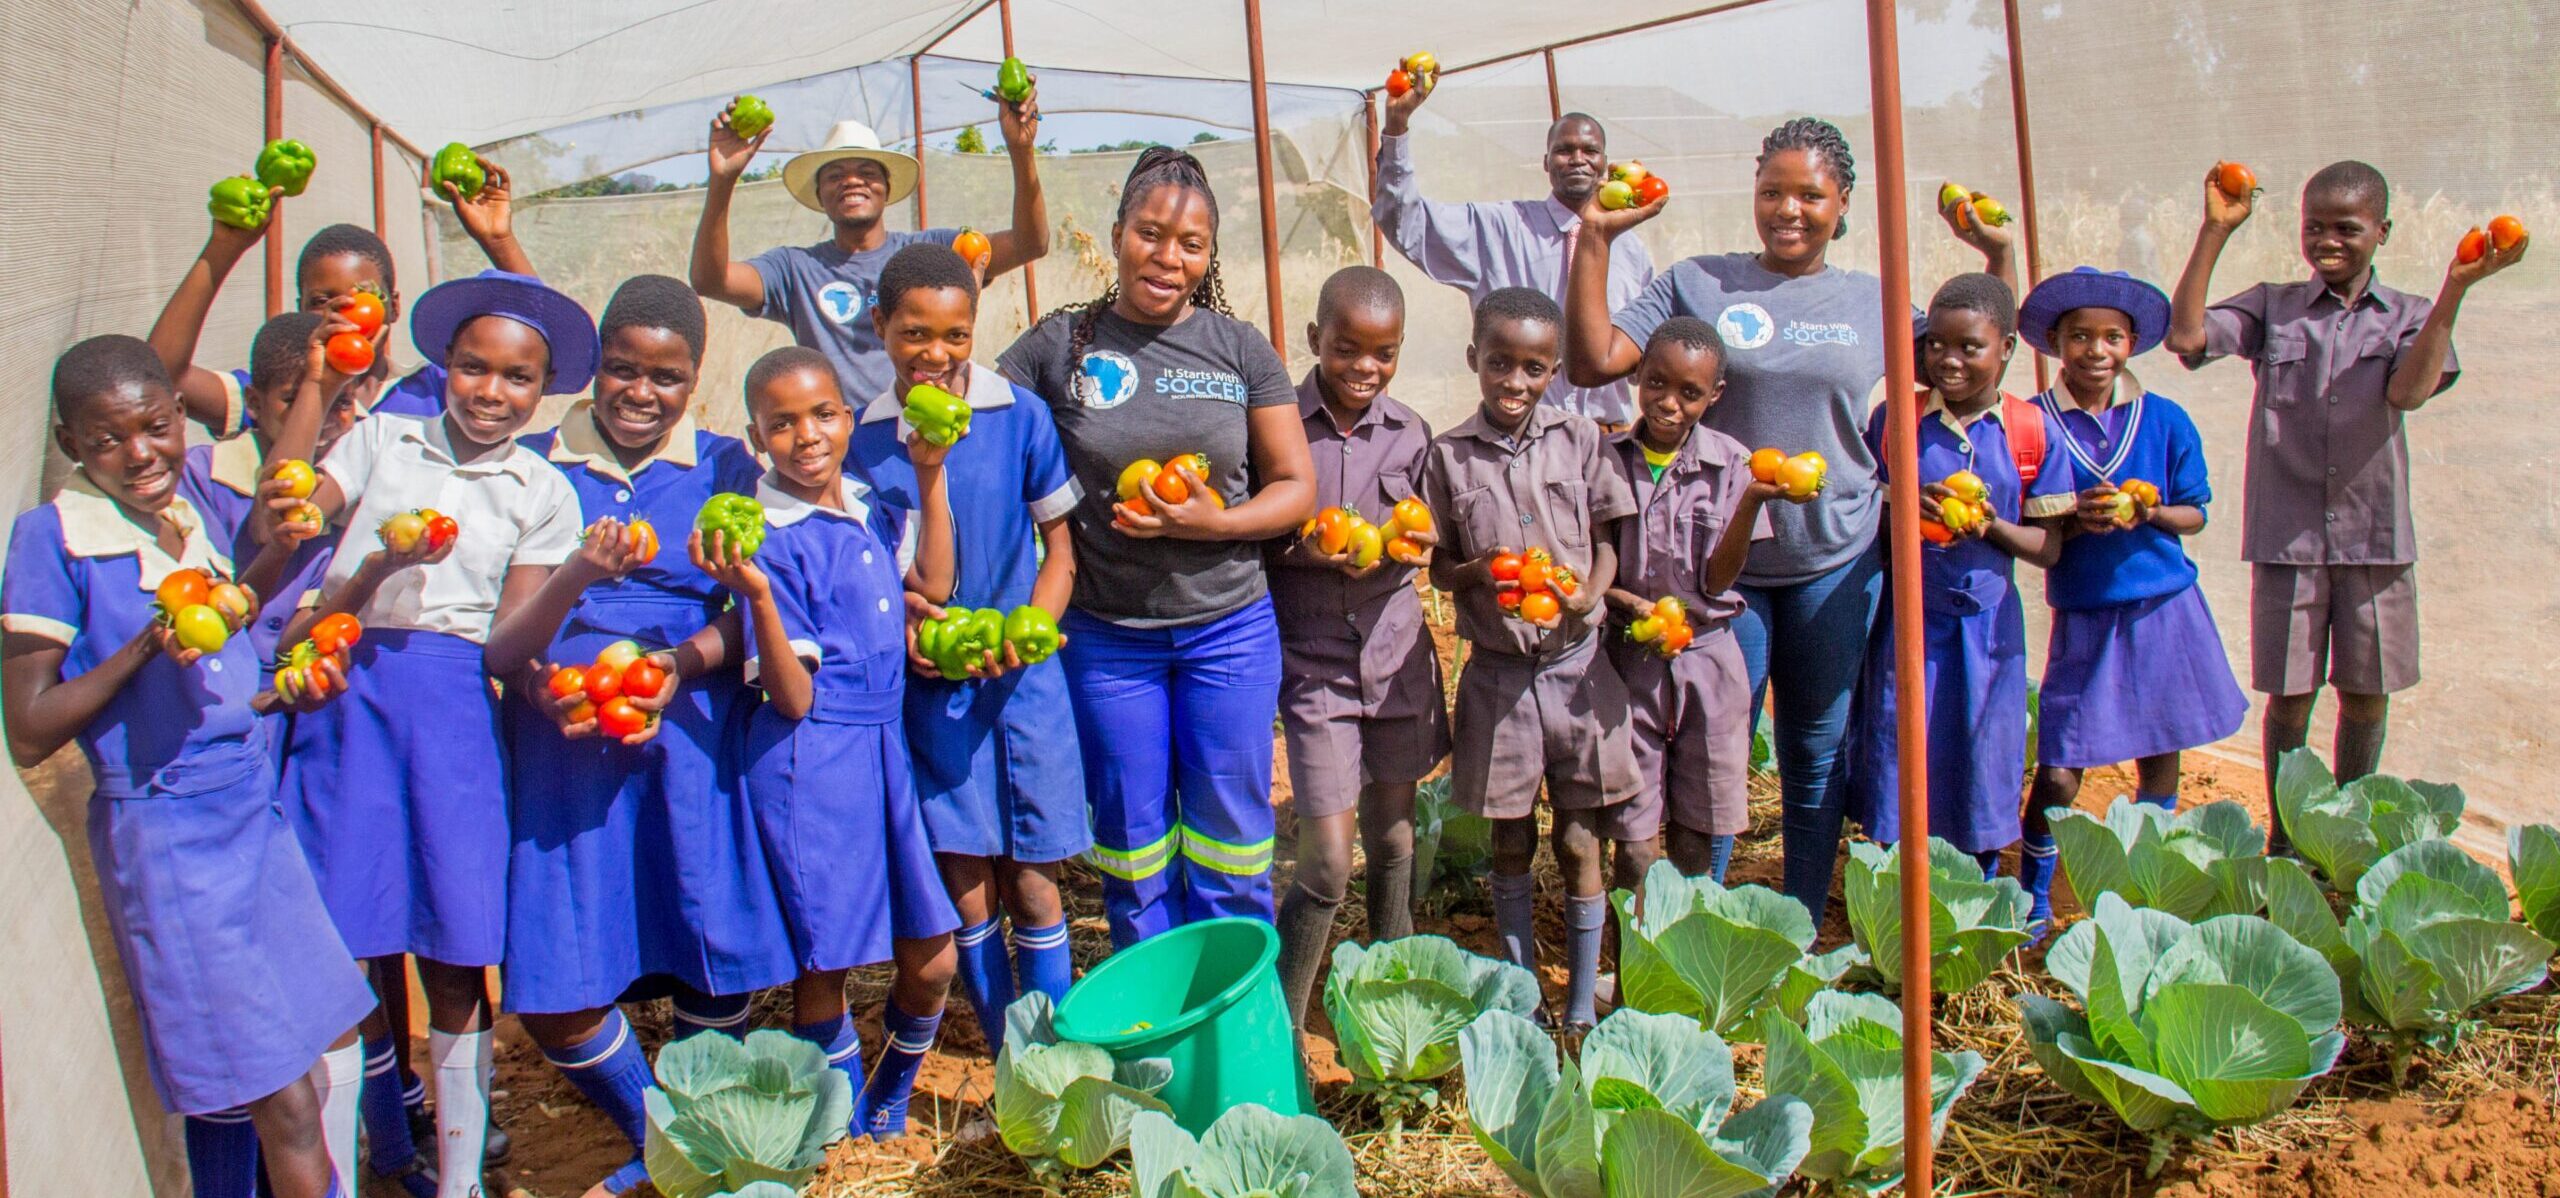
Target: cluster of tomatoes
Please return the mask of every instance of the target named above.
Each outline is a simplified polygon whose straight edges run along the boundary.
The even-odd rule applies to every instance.
[[[307,638],[282,657],[275,674],[274,687],[278,695],[290,701],[307,699],[318,700],[330,698],[349,667],[349,651],[361,638],[364,629],[354,616],[335,612],[315,623]],[[321,666],[324,660],[335,667],[336,675]]]
[[[1418,51],[1404,57],[1386,79],[1384,86],[1390,98],[1400,98],[1418,87],[1427,94],[1435,86],[1439,65],[1435,55],[1427,51]]]
[[[2456,257],[2459,262],[2467,264],[2479,261],[2492,249],[2502,253],[2512,249],[2527,238],[2527,231],[2520,219],[2512,215],[2501,214],[2488,222],[2486,229],[2475,227],[2469,230],[2458,243]]]
[[[1933,544],[1948,544],[1960,536],[1988,524],[1992,514],[1990,491],[1986,482],[1969,469],[1946,476],[1939,485],[1952,493],[1937,500],[1940,516],[1936,521],[1922,519],[1920,527],[1923,538]]]
[[[1516,587],[1496,589],[1496,603],[1510,615],[1540,627],[1551,627],[1561,616],[1563,601],[1574,597],[1581,586],[1578,576],[1571,568],[1555,563],[1546,548],[1532,547],[1524,553],[1498,553],[1489,564],[1490,576],[1497,581],[1517,583]]]
[[[2110,501],[2114,518],[2118,526],[2131,527],[2140,511],[2157,508],[2162,502],[2161,493],[2155,484],[2139,479],[2130,479],[2116,485],[2115,493]]]
[[[1755,480],[1776,485],[1787,499],[1799,501],[1808,500],[1822,491],[1827,483],[1827,460],[1817,451],[1808,451],[1791,456],[1776,448],[1761,448],[1750,457],[1749,466]]]
[[[452,518],[429,507],[396,514],[383,520],[377,530],[382,543],[394,552],[405,555],[417,552],[422,545],[428,554],[441,553],[458,538],[458,523]]]
[[[1630,622],[1627,631],[1630,640],[1651,646],[1662,658],[1673,658],[1694,640],[1694,628],[1688,620],[1685,603],[1674,596],[1665,596],[1652,604],[1647,614]]]
[[[1667,180],[1650,172],[1639,160],[1630,160],[1611,165],[1607,179],[1598,190],[1596,197],[1601,209],[1614,211],[1650,205],[1667,198],[1669,191]]]
[[[354,324],[355,331],[336,333],[325,343],[324,352],[331,369],[348,376],[361,376],[372,368],[376,356],[374,338],[387,320],[387,310],[382,298],[371,290],[360,288],[341,301],[335,310],[336,314]]]
[[[1182,469],[1201,482],[1201,493],[1214,507],[1225,508],[1225,497],[1208,481],[1212,469],[1210,461],[1204,453],[1192,452],[1177,455],[1162,463],[1149,459],[1139,459],[1123,469],[1116,483],[1115,521],[1125,524],[1130,516],[1152,514],[1141,496],[1141,492],[1152,492],[1156,498],[1169,505],[1178,505],[1189,501],[1193,485],[1183,477]]]
[[[314,536],[326,523],[325,513],[309,499],[316,489],[318,481],[317,473],[309,462],[301,459],[287,459],[278,463],[269,472],[269,478],[282,481],[285,496],[300,502],[284,516],[284,523],[310,529]]]
[[[217,580],[191,567],[171,571],[155,589],[155,621],[171,630],[174,639],[181,647],[204,653],[220,652],[232,634],[245,627],[254,612],[254,603],[248,591],[227,580]]]
[[[1938,197],[1938,207],[1943,212],[1951,210],[1960,205],[1970,204],[1975,218],[1983,225],[2000,226],[2009,224],[2013,218],[2003,203],[1985,193],[1951,182],[1944,182]]]
[[[591,665],[555,665],[547,680],[547,690],[557,701],[577,700],[566,719],[572,724],[593,721],[602,734],[619,740],[644,730],[660,719],[656,712],[641,709],[632,700],[657,700],[672,682],[667,670],[644,654],[636,641],[620,640],[606,646]]]
[[[1405,565],[1418,566],[1428,563],[1428,551],[1406,534],[1416,531],[1428,533],[1435,527],[1431,510],[1418,498],[1408,497],[1397,501],[1385,525],[1372,524],[1355,511],[1339,507],[1327,507],[1302,525],[1301,534],[1320,553],[1330,558],[1348,554],[1354,567],[1365,570],[1383,557]]]

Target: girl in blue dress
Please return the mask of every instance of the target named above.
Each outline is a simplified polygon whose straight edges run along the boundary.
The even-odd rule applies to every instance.
[[[904,591],[947,602],[955,573],[952,530],[942,468],[945,450],[914,436],[906,448],[916,475],[917,519],[842,469],[856,419],[825,356],[806,347],[785,347],[761,357],[746,377],[750,441],[774,464],[756,488],[769,527],[760,547],[730,546],[724,536],[695,533],[690,546],[696,565],[738,596],[744,615],[744,676],[766,696],[750,717],[745,749],[747,795],[778,894],[798,973],[794,986],[794,1033],[819,1044],[856,1084],[852,1131],[884,1138],[902,1134],[915,1072],[935,1037],[956,963],[951,934],[959,921],[936,873],[900,727],[903,704]],[[843,989],[848,969],[893,958],[899,966],[884,1020],[887,1043],[866,1083]]]
[[[617,1002],[669,994],[679,1037],[715,1027],[742,1035],[749,992],[789,981],[794,969],[762,851],[755,843],[738,770],[744,690],[732,673],[703,673],[699,654],[673,650],[721,615],[727,593],[679,552],[659,552],[646,563],[624,556],[615,577],[572,591],[573,577],[500,614],[492,645],[548,641],[540,655],[502,673],[511,788],[505,1000],[552,1063],[616,1122],[635,1155],[597,1188],[614,1195],[645,1181],[643,1093],[652,1081],[648,1063]],[[752,492],[761,470],[742,441],[699,429],[689,409],[707,333],[701,301],[684,282],[644,274],[617,288],[600,321],[601,356],[592,398],[571,405],[556,428],[520,439],[569,481],[595,549],[606,552],[642,520],[656,530],[685,530],[713,494]],[[635,703],[662,721],[618,740],[600,734],[593,714],[574,711],[584,697],[555,698],[546,685],[552,664],[587,666],[611,642],[635,640],[671,673],[668,689]]]
[[[1074,978],[1059,880],[1061,863],[1091,847],[1080,760],[1062,666],[1024,663],[1009,648],[975,664],[969,677],[945,678],[925,658],[909,653],[905,726],[927,831],[961,926],[956,935],[959,975],[991,1054],[1002,1046],[1005,1009],[1022,989],[1061,998]],[[893,368],[893,387],[861,410],[850,454],[886,503],[911,511],[919,506],[915,472],[905,453],[904,397],[911,387],[927,383],[964,398],[972,410],[970,432],[946,454],[950,488],[976,499],[953,510],[959,583],[952,604],[1008,612],[1027,603],[1062,614],[1074,584],[1073,546],[1066,519],[1081,496],[1045,403],[970,357],[979,288],[969,266],[947,247],[933,244],[903,248],[884,266],[872,315]],[[1011,915],[1010,952],[998,925]]]
[[[102,902],[127,975],[151,1079],[165,1106],[191,1117],[245,1107],[264,1146],[267,1173],[280,1198],[329,1198],[346,1193],[325,1143],[353,1140],[352,1105],[344,1128],[326,1128],[313,1070],[326,1054],[335,1073],[356,1058],[354,1027],[373,1003],[362,974],[338,937],[291,831],[277,808],[267,723],[252,710],[260,669],[250,638],[237,634],[212,653],[183,648],[155,620],[154,589],[181,567],[224,577],[231,563],[180,491],[186,421],[164,367],[142,340],[108,335],[74,345],[55,365],[56,445],[79,466],[57,498],[16,517],[0,597],[0,706],[14,763],[30,769],[76,739],[96,780],[87,833]],[[235,1155],[223,1171],[242,1183],[255,1172],[256,1154]]]
[[[2084,486],[2074,511],[2055,525],[2065,542],[2045,581],[2053,618],[2041,697],[2036,775],[2024,816],[2021,880],[2031,896],[2033,921],[2048,921],[2056,852],[2045,812],[2074,803],[2086,768],[2133,760],[2139,800],[2171,811],[2177,804],[2181,750],[2216,742],[2239,731],[2248,711],[2182,539],[2202,532],[2212,494],[2201,438],[2190,416],[2172,399],[2147,392],[2126,368],[2128,360],[2160,344],[2170,323],[2170,301],[2157,288],[2130,275],[2082,267],[2039,283],[2021,307],[2021,335],[2033,348],[2059,360],[2059,385],[2037,396]]]
[[[294,644],[319,617],[345,611],[364,623],[343,697],[295,723],[280,792],[345,945],[361,959],[413,954],[428,1001],[438,1132],[438,1198],[474,1198],[480,1191],[493,1057],[486,971],[503,957],[509,840],[505,760],[490,670],[514,668],[543,649],[547,630],[505,643],[491,636],[495,613],[516,610],[548,586],[583,585],[618,570],[619,536],[581,543],[578,498],[558,469],[515,440],[546,395],[582,391],[595,371],[598,347],[593,321],[575,301],[528,276],[496,271],[439,285],[420,298],[409,320],[418,351],[445,369],[445,411],[432,419],[377,412],[332,447],[311,501],[357,540],[335,554],[315,603],[278,638]],[[311,435],[298,421],[278,436],[268,462],[310,456]],[[431,509],[453,522],[415,537],[419,510]],[[271,519],[293,501],[270,499]]]
[[[2025,770],[2027,675],[2023,608],[2014,584],[2014,561],[2048,567],[2059,551],[2060,537],[2039,521],[2073,510],[2075,476],[2067,459],[2048,454],[2028,479],[2014,447],[2036,435],[2011,429],[2011,421],[2038,421],[2047,446],[2060,440],[2049,416],[2002,393],[1999,384],[2016,347],[2016,308],[2006,283],[1978,272],[1950,279],[1932,299],[1921,354],[1931,389],[1921,394],[1918,445],[1922,519],[1950,533],[1946,542],[1925,544],[1921,555],[1925,609],[1929,833],[1977,857],[1989,877],[1999,851],[2020,838],[2018,797]],[[1899,840],[1895,638],[1892,620],[1879,620],[1872,635],[1852,721],[1849,775],[1851,813],[1879,843]],[[1989,488],[1988,516],[1980,523],[1945,524],[1939,501],[1956,495],[1943,481],[1967,470]],[[1871,418],[1866,437],[1880,464],[1886,420],[1880,405]]]

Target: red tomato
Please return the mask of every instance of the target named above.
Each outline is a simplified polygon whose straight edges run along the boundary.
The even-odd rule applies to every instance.
[[[596,718],[602,735],[620,738],[640,732],[649,725],[648,716],[633,705],[628,699],[617,697],[601,702],[597,709]]]
[[[1516,611],[1520,605],[1523,593],[1517,590],[1502,590],[1495,593],[1497,605],[1505,611]]]
[[[668,681],[667,670],[645,657],[630,664],[623,673],[621,684],[621,694],[638,699],[653,699],[659,696]]]
[[[386,320],[386,311],[382,300],[371,292],[358,290],[341,302],[336,314],[355,324],[357,333],[368,339],[382,327]]]
[[[587,671],[584,678],[584,691],[589,700],[599,705],[622,696],[623,671],[606,668],[598,668]]]
[[[326,344],[325,353],[329,366],[339,373],[352,376],[363,374],[371,369],[375,356],[373,344],[364,334],[347,332],[330,337]]]
[[[208,603],[212,584],[205,574],[192,568],[181,568],[168,574],[157,587],[155,596],[164,613],[170,616],[187,607]]]
[[[458,524],[452,517],[436,514],[426,520],[425,538],[431,552],[441,550],[458,538]]]
[[[2226,196],[2235,200],[2246,199],[2257,189],[2257,181],[2252,170],[2241,163],[2228,160],[2217,163],[2214,173],[2215,186]]]
[[[321,619],[314,627],[309,638],[316,649],[325,654],[338,653],[359,642],[362,632],[361,624],[352,615],[337,613]]]
[[[1635,196],[1639,205],[1649,205],[1666,198],[1670,190],[1668,183],[1656,174],[1648,174],[1635,185]]]
[[[2464,264],[2474,263],[2482,259],[2486,254],[2488,245],[2487,237],[2481,229],[2475,227],[2468,231],[2458,243],[2456,254],[2457,261]]]
[[[1400,68],[1392,71],[1386,79],[1385,86],[1388,95],[1392,98],[1402,97],[1412,90],[1412,81],[1408,72]]]
[[[576,666],[557,666],[549,676],[547,686],[550,694],[555,698],[564,699],[583,693],[586,685],[585,672]]]
[[[1519,554],[1504,553],[1495,555],[1490,562],[1489,570],[1492,578],[1499,581],[1515,581],[1521,578],[1525,562]]]
[[[1923,539],[1933,544],[1947,544],[1952,542],[1954,535],[1951,530],[1941,523],[1924,519],[1919,526]]]

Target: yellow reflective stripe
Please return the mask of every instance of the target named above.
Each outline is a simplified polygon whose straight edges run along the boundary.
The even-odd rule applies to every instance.
[[[1186,827],[1176,829],[1181,838],[1180,851],[1186,859],[1205,868],[1232,875],[1251,876],[1267,873],[1272,866],[1274,839],[1267,837],[1253,844],[1241,845],[1223,842]]]
[[[1113,849],[1097,843],[1088,851],[1087,860],[1094,867],[1111,876],[1133,882],[1161,873],[1169,863],[1174,848],[1175,832],[1169,832],[1153,843],[1125,850]]]

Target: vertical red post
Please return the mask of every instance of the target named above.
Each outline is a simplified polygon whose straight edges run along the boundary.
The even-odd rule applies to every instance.
[[[916,183],[913,195],[914,217],[917,230],[928,227],[927,213],[923,102],[921,87],[920,57],[910,55],[911,109],[914,151],[918,165]]]
[[[1363,93],[1364,115],[1366,125],[1368,154],[1365,166],[1368,183],[1368,194],[1373,206],[1376,197],[1377,183],[1377,164],[1381,146],[1380,119],[1377,106],[1382,100],[1374,93]],[[1370,223],[1370,236],[1373,267],[1383,267],[1383,238],[1373,216]]]
[[[1559,84],[1553,47],[1546,47],[1541,50],[1545,70],[1551,122],[1560,118],[1562,114]]]
[[[2024,52],[2017,0],[2004,0],[2004,21],[2007,40],[2009,77],[2022,203],[2024,211],[2024,276],[2030,288],[2041,280],[2040,259],[2041,244],[2029,110],[2024,73]],[[2050,386],[2050,365],[2043,355],[2032,353],[2039,389]]]
[[[376,121],[370,127],[374,229],[378,237],[387,237],[387,206],[383,127]]]
[[[1896,651],[1903,974],[1903,1095],[1906,1127],[1918,1130],[1904,1139],[1905,1192],[1925,1196],[1933,1191],[1933,1144],[1930,1135],[1932,1040],[1925,670],[1917,474],[1917,406],[1909,401],[1915,390],[1903,127],[1895,0],[1867,0],[1878,195],[1876,207],[1880,246],[1886,386],[1891,606]]]
[[[1268,100],[1260,0],[1244,0],[1256,149],[1262,241],[1271,341],[1285,364],[1288,359],[1287,339],[1284,333],[1281,254],[1277,224],[1275,185],[1276,181]]]
[[[265,287],[266,314],[270,319],[286,310],[288,287],[284,250],[284,208],[279,204],[272,210],[264,239]],[[267,39],[264,75],[264,136],[269,142],[283,137],[284,111],[283,93],[285,61],[283,39],[271,36]]]
[[[1024,263],[1023,270],[1026,299],[1026,323],[1036,323],[1040,312],[1037,292],[1036,263]],[[1011,0],[999,0],[998,7],[1001,24],[1003,51],[1008,58],[1016,56]]]

